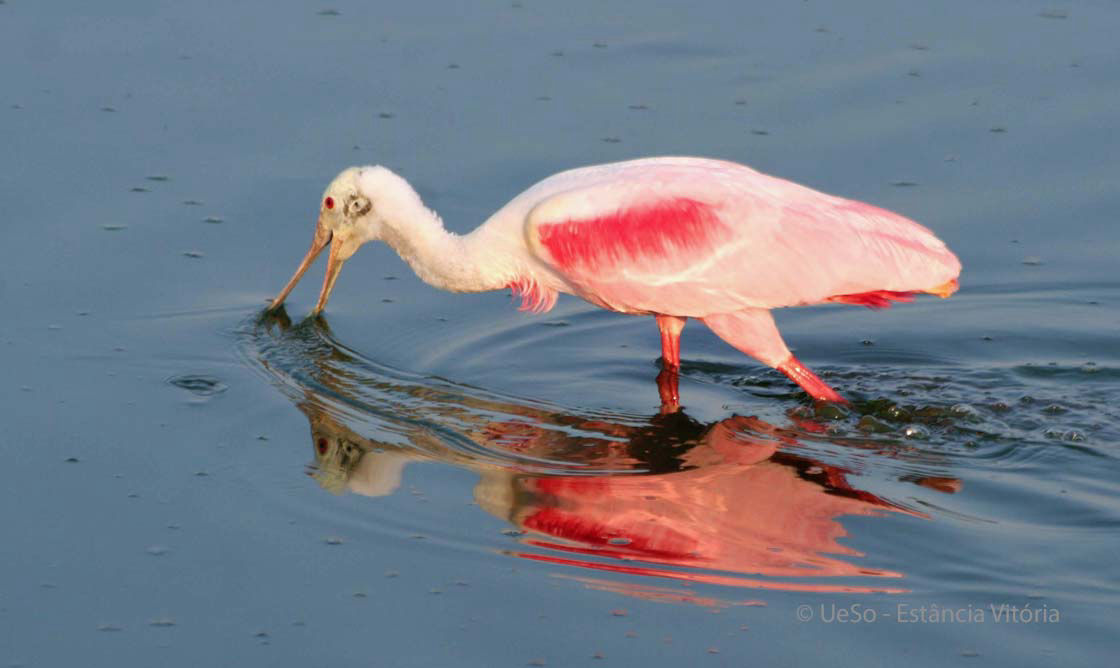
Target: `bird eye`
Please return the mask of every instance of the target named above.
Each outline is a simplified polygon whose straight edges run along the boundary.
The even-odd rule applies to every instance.
[[[333,209],[335,204],[334,199],[328,196],[324,201],[324,206],[328,209]]]

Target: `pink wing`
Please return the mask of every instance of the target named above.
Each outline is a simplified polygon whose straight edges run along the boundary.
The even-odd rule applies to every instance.
[[[612,310],[635,313],[659,313],[697,317],[755,307],[769,308],[836,301],[880,307],[918,292],[952,293],[961,265],[953,253],[926,228],[897,214],[863,203],[831,196],[733,163],[702,160],[662,160],[625,163],[591,173],[582,184],[546,197],[528,213],[526,232],[531,250],[580,296]]]

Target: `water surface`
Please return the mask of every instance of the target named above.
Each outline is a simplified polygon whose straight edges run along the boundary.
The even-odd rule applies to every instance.
[[[602,660],[623,665],[880,664],[904,655],[910,664],[1104,665],[1115,653],[1118,401],[1120,397],[1117,148],[1117,9],[1110,3],[953,3],[914,7],[880,2],[741,5],[477,3],[401,4],[38,3],[0,3],[0,54],[7,66],[0,101],[0,198],[7,213],[0,246],[0,391],[4,420],[0,566],[0,662],[4,665],[588,665]],[[658,336],[651,320],[605,313],[569,297],[540,317],[517,312],[507,294],[449,295],[422,285],[387,248],[364,248],[345,268],[325,319],[304,321],[317,287],[310,277],[278,318],[260,314],[308,245],[320,190],[345,165],[382,162],[406,176],[453,230],[464,233],[536,179],[578,165],[661,153],[724,157],[831,192],[894,209],[933,228],[963,260],[961,292],[877,312],[838,305],[776,313],[790,347],[854,404],[847,413],[819,408],[779,374],[759,367],[695,324],[683,332],[682,411],[662,411],[656,389]],[[1045,611],[1034,622],[1007,622],[1008,607]],[[934,609],[955,611],[953,621],[931,621]]]

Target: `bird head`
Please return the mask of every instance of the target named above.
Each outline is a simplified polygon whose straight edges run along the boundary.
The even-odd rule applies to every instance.
[[[311,315],[318,315],[325,307],[343,264],[366,242],[379,239],[384,221],[377,207],[376,178],[369,178],[377,172],[392,173],[380,167],[352,167],[342,171],[329,185],[322,195],[314,236],[310,248],[291,279],[269,306],[269,310],[279,307],[320,253],[329,245],[328,265],[318,300]]]

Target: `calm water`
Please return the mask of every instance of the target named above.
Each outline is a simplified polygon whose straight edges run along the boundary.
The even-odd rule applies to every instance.
[[[304,3],[42,2],[0,1],[0,196],[5,212],[0,247],[0,405],[4,405],[0,494],[0,665],[258,665],[513,666],[536,665],[845,665],[1107,665],[1117,650],[1120,413],[1119,135],[1120,11],[1114,3],[789,3],[765,6],[646,3]],[[818,188],[895,209],[934,228],[965,263],[960,293],[879,311],[837,306],[779,311],[777,320],[798,356],[854,401],[851,412],[816,408],[784,378],[749,361],[694,324],[685,330],[681,413],[662,415],[657,404],[658,333],[650,320],[607,314],[569,297],[541,317],[516,312],[507,294],[448,295],[422,285],[386,247],[366,248],[346,266],[324,321],[304,321],[318,278],[297,290],[284,314],[260,314],[306,250],[321,188],[345,165],[382,162],[405,175],[454,230],[464,232],[536,179],[571,166],[655,154],[698,154],[733,159]]]

